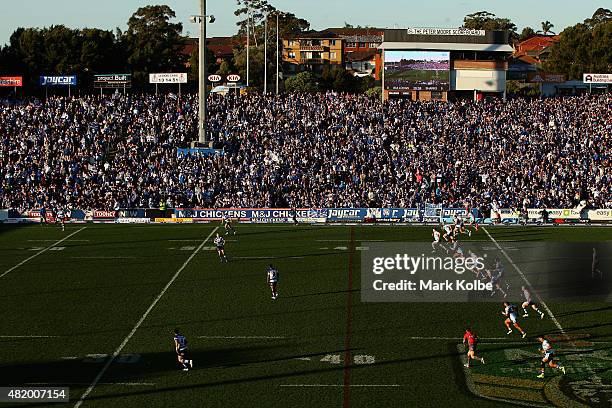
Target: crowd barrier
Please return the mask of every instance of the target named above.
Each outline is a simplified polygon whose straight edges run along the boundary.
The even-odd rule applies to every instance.
[[[477,209],[451,208],[430,205],[419,208],[233,208],[222,208],[218,209],[200,208],[148,209],[88,210],[72,209],[66,212],[65,217],[66,222],[80,223],[90,222],[99,223],[176,223],[219,222],[226,216],[237,222],[252,223],[427,223],[452,222],[456,216],[473,219],[482,224],[508,224],[529,223],[536,224],[546,221],[559,224],[566,223],[612,223],[612,209],[546,209],[547,218],[541,209],[528,209],[526,215],[514,209],[502,209],[492,210],[490,214],[483,215]],[[14,210],[0,210],[0,223],[41,222],[40,210],[29,210],[21,212]],[[55,212],[46,210],[45,220],[51,223],[57,221]]]

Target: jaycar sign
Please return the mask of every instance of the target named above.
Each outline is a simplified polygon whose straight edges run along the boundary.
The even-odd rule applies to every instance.
[[[40,76],[40,85],[43,86],[71,86],[69,85],[75,86],[77,83],[77,77],[74,75],[70,76]]]

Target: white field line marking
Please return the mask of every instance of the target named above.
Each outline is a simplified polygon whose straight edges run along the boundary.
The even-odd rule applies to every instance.
[[[344,387],[344,384],[281,384],[280,387]],[[349,387],[401,387],[401,385],[397,384],[350,384]]]
[[[285,339],[289,337],[279,336],[198,336],[198,338],[209,339]]]
[[[36,240],[30,239],[31,240],[27,240],[27,242],[52,242],[56,240],[44,239],[45,240],[41,239]],[[75,240],[69,239],[71,240],[64,240],[67,242],[90,242],[90,240],[84,239],[73,239]]]
[[[518,273],[528,287],[532,294],[534,294],[538,301],[542,306],[549,316],[551,320],[563,336],[568,337],[565,331],[553,313],[548,306],[535,290],[522,271],[514,262],[509,256],[506,252],[492,236],[485,227],[482,227],[486,234],[501,252]],[[594,371],[591,369],[589,369],[593,379],[601,383],[601,381]]]
[[[6,275],[24,264],[38,256],[49,250],[55,246],[65,241],[88,227],[83,227],[78,230],[57,241],[49,246],[45,248],[17,264],[0,275],[0,279]]]
[[[70,257],[70,259],[137,259],[140,257],[126,256],[82,256],[78,257]]]
[[[453,340],[462,341],[462,338],[456,337],[427,337],[415,336],[413,337],[400,337],[401,339],[416,340]],[[480,337],[480,340],[506,340],[509,338],[507,337]]]
[[[168,240],[168,242],[200,242],[200,240]],[[237,240],[233,239],[227,239],[224,241],[229,242],[237,242]]]
[[[281,258],[292,259],[302,259],[305,257],[303,256],[293,256],[289,257],[273,256],[235,256],[230,258],[235,259],[277,259]]]
[[[137,382],[101,382],[97,385],[115,385],[138,386],[153,386],[157,383]],[[81,385],[88,385],[89,383],[78,382],[64,383],[57,383],[40,382],[36,383],[27,383],[24,385],[46,385],[50,386],[57,385],[72,385],[76,386]]]
[[[330,239],[318,239],[314,241],[317,242],[350,242],[350,240],[344,239],[334,239],[336,240]],[[357,242],[394,242],[392,241],[380,240],[372,239],[364,239]]]
[[[131,331],[117,348],[90,385],[73,407],[78,408],[92,391],[105,373],[142,324],[159,301],[185,268],[197,254],[206,243],[220,227],[215,227],[210,233],[191,254],[161,291],[151,304]]]
[[[45,335],[0,335],[0,338],[58,338],[61,336]]]

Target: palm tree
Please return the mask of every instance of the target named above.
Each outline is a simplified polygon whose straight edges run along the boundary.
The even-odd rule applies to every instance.
[[[542,31],[544,35],[548,35],[549,33],[554,34],[556,34],[551,30],[554,26],[554,24],[547,20],[548,21],[542,22],[541,21]]]

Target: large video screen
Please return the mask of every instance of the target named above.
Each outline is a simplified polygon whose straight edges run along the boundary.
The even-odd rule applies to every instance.
[[[450,51],[396,51],[385,51],[384,56],[384,73],[385,89],[390,90],[411,90],[434,91],[445,91],[449,90],[450,82]]]

